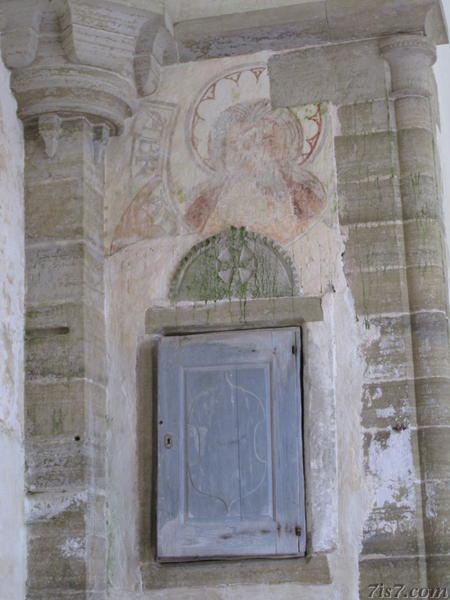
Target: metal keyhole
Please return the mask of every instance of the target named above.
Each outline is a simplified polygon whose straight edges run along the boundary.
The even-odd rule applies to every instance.
[[[171,449],[173,446],[173,439],[171,434],[166,434],[164,438],[164,445],[166,449]]]

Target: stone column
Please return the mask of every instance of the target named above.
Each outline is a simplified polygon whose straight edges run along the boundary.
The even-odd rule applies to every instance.
[[[435,60],[435,48],[427,38],[417,35],[398,35],[383,40],[380,44],[382,54],[390,65],[392,90],[391,96],[395,104],[400,172],[400,183],[404,228],[404,236],[413,356],[417,425],[421,468],[424,534],[428,587],[442,587],[450,584],[450,371],[448,315],[448,291],[446,261],[446,244],[443,220],[435,135],[437,111],[435,110],[434,83],[431,67]]]
[[[3,4],[3,33],[2,39],[3,53],[12,72],[11,82],[25,130],[26,295],[26,512],[28,531],[28,598],[35,600],[99,600],[106,596],[105,448],[106,442],[106,352],[103,272],[103,155],[108,136],[120,133],[138,101],[138,90],[147,94],[156,87],[159,64],[150,51],[163,25],[161,13],[132,9],[132,2],[80,1],[58,2],[20,0]]]

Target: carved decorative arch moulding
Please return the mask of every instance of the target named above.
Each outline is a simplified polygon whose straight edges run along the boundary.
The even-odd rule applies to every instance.
[[[271,239],[243,228],[232,227],[228,230],[210,237],[192,247],[180,262],[175,272],[170,286],[169,297],[172,302],[184,301],[213,301],[225,299],[241,299],[283,297],[299,295],[300,285],[293,262],[287,253]]]

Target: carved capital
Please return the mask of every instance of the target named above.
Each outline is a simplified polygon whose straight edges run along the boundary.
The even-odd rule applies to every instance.
[[[421,96],[427,97],[432,95],[433,91],[431,76],[431,67],[436,59],[436,51],[435,46],[426,36],[401,34],[383,39],[380,43],[380,50],[382,55],[389,64],[391,69],[392,95],[393,99],[411,96]]]
[[[7,66],[13,70],[11,84],[17,99],[21,118],[28,119],[52,113],[64,115],[84,115],[95,124],[106,123],[112,134],[120,133],[125,119],[132,115],[139,96],[153,93],[158,85],[160,65],[172,59],[174,41],[165,26],[162,11],[154,7],[150,10],[138,9],[120,1],[97,0],[4,0],[1,8],[2,53]],[[161,39],[164,47],[161,51]]]

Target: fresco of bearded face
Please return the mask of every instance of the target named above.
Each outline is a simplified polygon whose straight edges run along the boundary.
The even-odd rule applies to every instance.
[[[269,100],[260,101],[236,104],[221,113],[215,122],[209,136],[208,145],[210,163],[215,173],[209,181],[194,190],[192,202],[185,215],[187,223],[194,229],[212,233],[230,224],[248,226],[262,233],[281,239],[294,235],[304,227],[304,223],[322,211],[324,204],[323,188],[315,177],[299,166],[304,139],[300,120],[288,109],[272,109]]]

